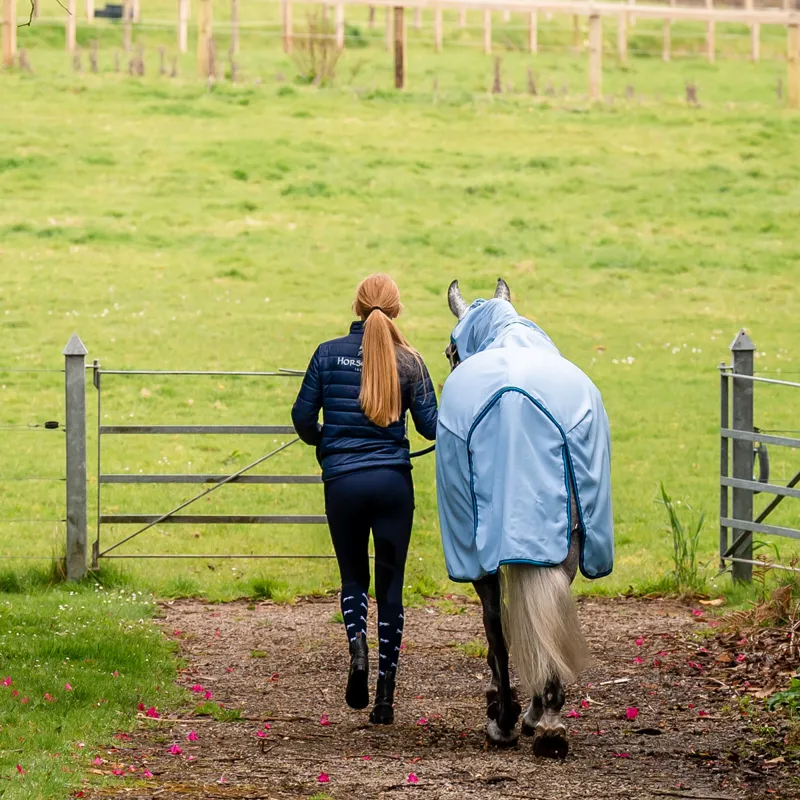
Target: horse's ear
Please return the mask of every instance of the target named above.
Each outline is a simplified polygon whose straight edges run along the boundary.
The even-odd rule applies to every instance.
[[[508,285],[502,278],[498,278],[497,285],[494,297],[497,299],[501,299],[510,302],[511,300],[511,296],[510,289]]]
[[[450,284],[448,291],[448,301],[449,307],[454,316],[459,320],[464,315],[468,308],[468,305],[461,295],[457,279]]]

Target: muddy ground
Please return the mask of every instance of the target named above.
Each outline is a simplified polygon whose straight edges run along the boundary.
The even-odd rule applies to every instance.
[[[414,794],[427,800],[457,800],[521,798],[532,800],[584,800],[620,798],[800,798],[797,768],[785,754],[786,720],[765,711],[758,681],[741,681],[745,671],[757,676],[770,656],[748,651],[746,642],[717,636],[708,612],[671,602],[627,599],[580,601],[580,611],[595,662],[569,690],[565,707],[571,751],[565,762],[536,759],[526,738],[510,751],[486,748],[484,736],[484,692],[488,679],[479,607],[456,597],[408,611],[394,726],[371,727],[366,714],[345,708],[346,640],[333,614],[339,609],[334,600],[304,601],[287,607],[270,603],[210,605],[192,600],[163,605],[164,634],[175,640],[187,665],[179,681],[195,688],[197,701],[175,719],[151,720],[142,715],[142,729],[99,754],[103,762],[97,773],[124,769],[128,778],[146,777],[140,786],[101,790],[93,796],[209,798],[391,798]],[[224,708],[216,716],[241,716],[229,721],[194,714],[207,692]],[[628,709],[638,709],[636,719],[628,719]],[[168,752],[177,743],[181,753]]]

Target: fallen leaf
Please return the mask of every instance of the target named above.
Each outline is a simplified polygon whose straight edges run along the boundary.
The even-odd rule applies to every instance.
[[[699,600],[700,604],[706,606],[717,607],[721,606],[725,604],[725,599],[721,597],[710,600]]]

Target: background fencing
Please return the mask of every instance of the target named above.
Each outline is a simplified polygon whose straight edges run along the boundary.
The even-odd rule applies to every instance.
[[[485,54],[525,49],[534,55],[546,49],[588,53],[588,95],[595,100],[602,96],[602,58],[612,56],[615,64],[625,65],[630,54],[653,54],[665,60],[697,54],[712,63],[717,57],[782,58],[788,63],[786,96],[791,107],[800,105],[800,16],[794,9],[796,0],[757,3],[752,0],[718,3],[713,0],[671,0],[666,4],[602,3],[543,0],[409,0],[401,8],[389,0],[371,0],[319,5],[289,1],[243,4],[238,0],[214,4],[213,0],[200,0],[193,11],[189,0],[166,6],[160,1],[126,0],[125,5],[95,9],[94,0],[87,0],[81,10],[76,0],[68,0],[64,14],[39,18],[28,0],[3,0],[3,65],[30,69],[28,49],[18,51],[19,41],[31,35],[18,33],[16,27],[32,8],[34,25],[63,27],[67,50],[77,71],[82,70],[81,49],[89,49],[89,70],[98,71],[100,45],[109,41],[109,30],[121,29],[121,50],[114,54],[115,71],[126,68],[132,75],[144,75],[144,44],[136,44],[137,34],[171,33],[172,47],[159,46],[159,73],[176,75],[179,57],[190,50],[190,32],[196,41],[196,71],[202,79],[238,78],[243,48],[280,37],[285,53],[293,53],[311,40],[329,43],[332,51],[384,43],[385,49],[394,54],[396,86],[406,86],[409,28],[412,44],[421,43],[439,52],[451,46],[481,47]],[[118,19],[97,16],[111,8],[119,9]],[[167,66],[168,50],[179,55],[170,57],[171,69]]]

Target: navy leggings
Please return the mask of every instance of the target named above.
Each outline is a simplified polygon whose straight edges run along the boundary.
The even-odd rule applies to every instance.
[[[341,605],[348,638],[352,642],[359,631],[366,636],[367,622],[367,594],[370,583],[368,548],[370,530],[373,535],[375,555],[375,592],[378,608],[379,672],[397,667],[404,623],[402,596],[405,564],[412,530],[414,507],[414,492],[410,470],[398,468],[375,468],[354,472],[325,483],[325,501],[329,527],[340,571],[342,586]]]

